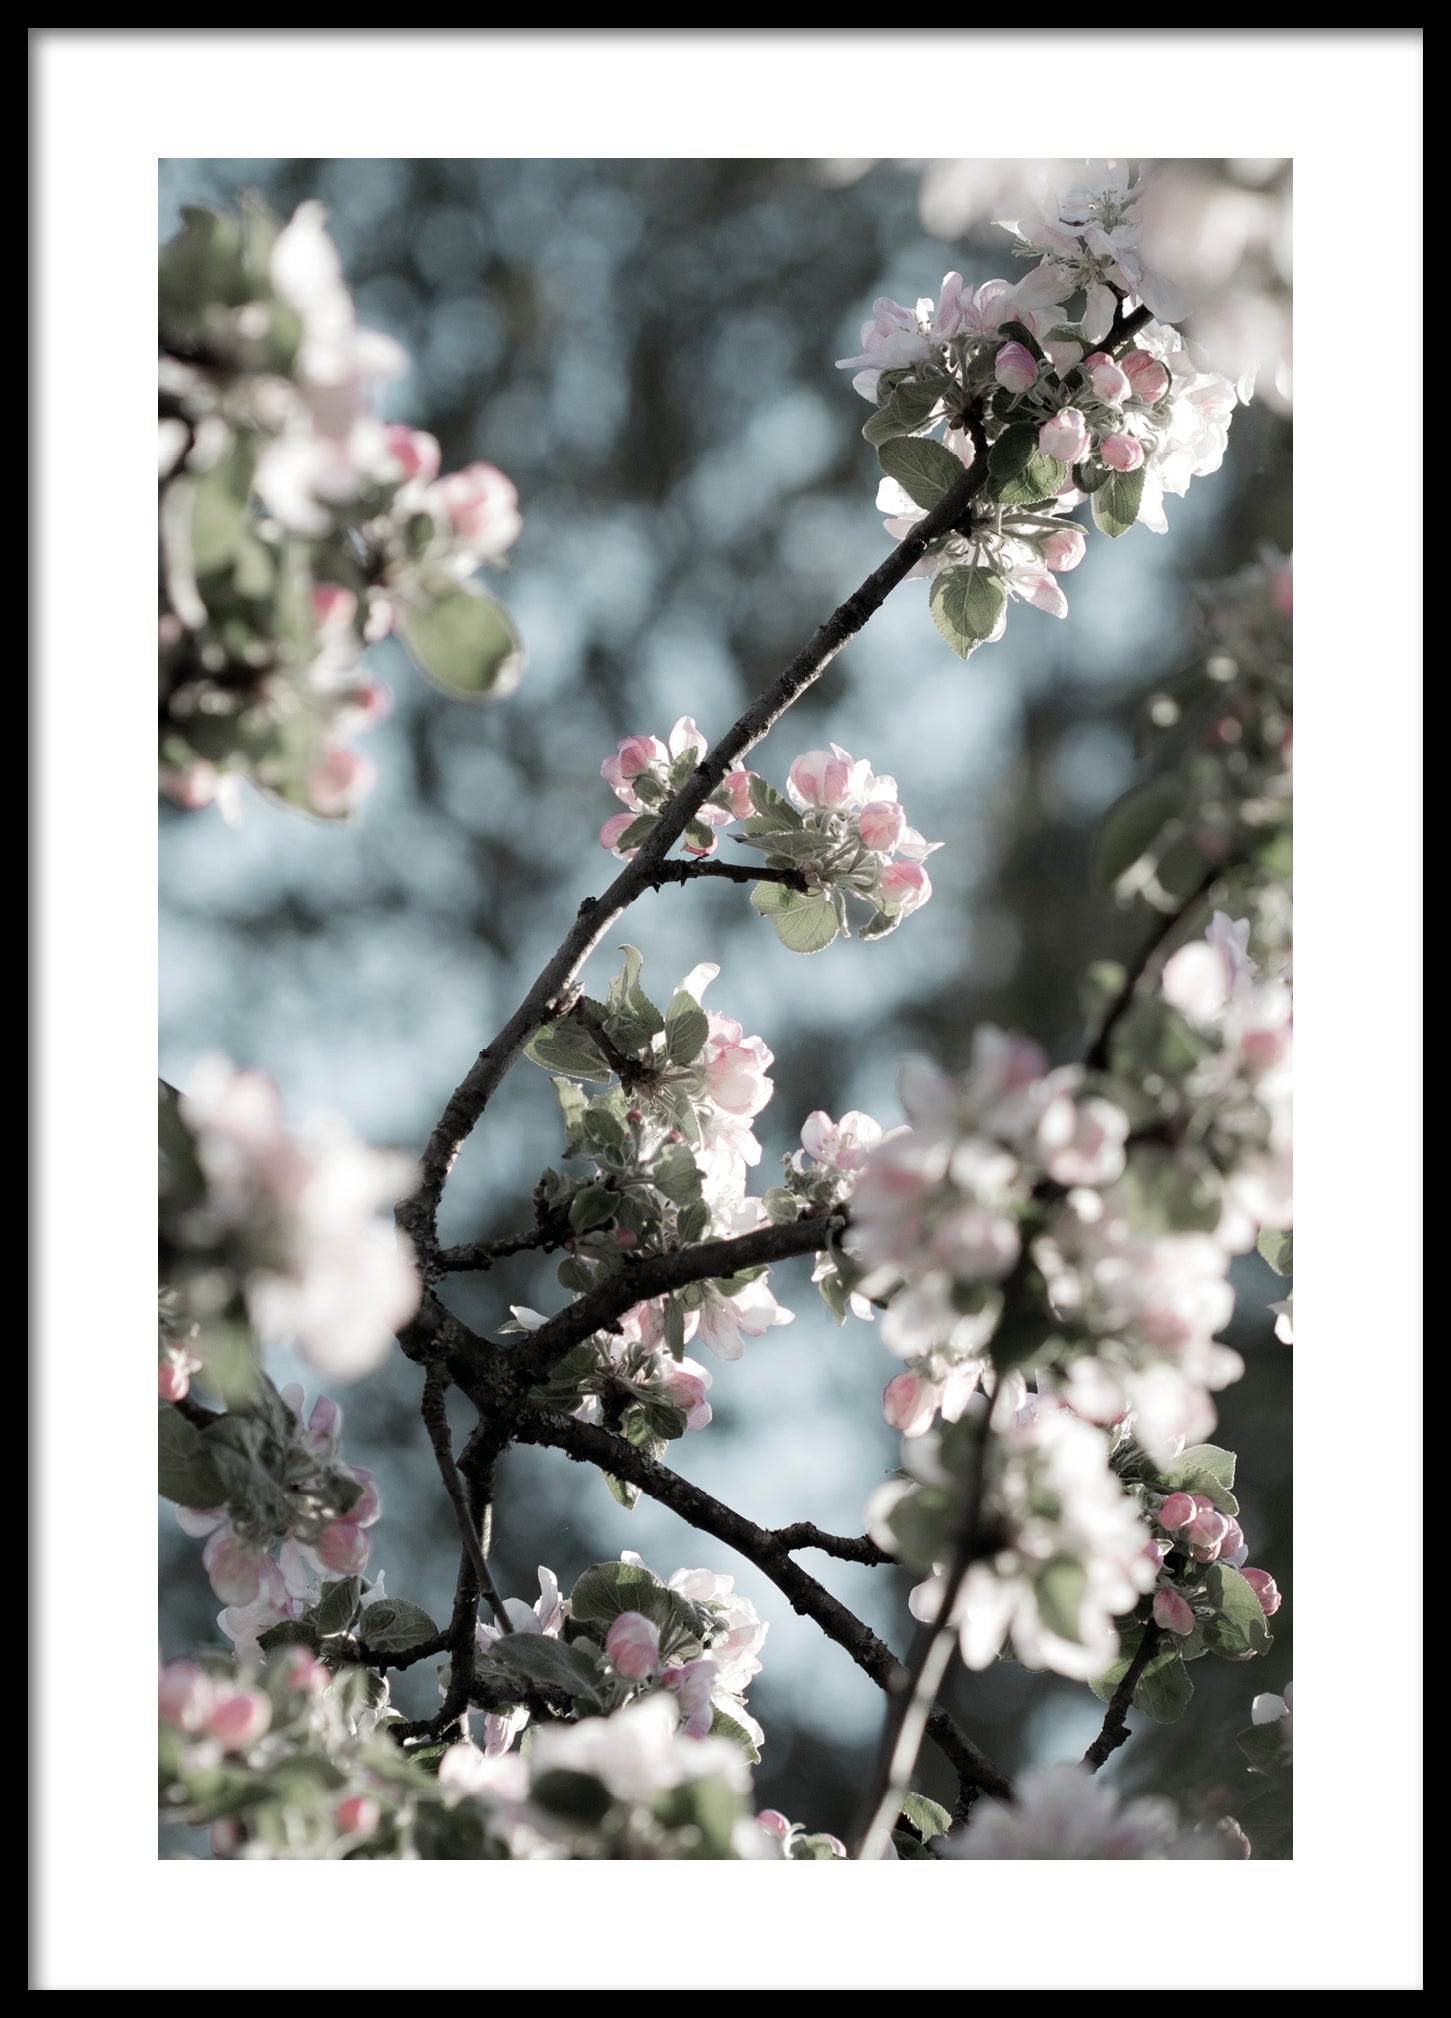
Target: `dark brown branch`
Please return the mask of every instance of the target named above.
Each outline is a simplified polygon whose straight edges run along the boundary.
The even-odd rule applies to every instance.
[[[1136,1687],[1159,1642],[1160,1629],[1151,1618],[1144,1627],[1142,1640],[1109,1703],[1100,1732],[1083,1756],[1083,1763],[1095,1773],[1118,1747],[1124,1744],[1131,1734],[1127,1728],[1126,1719]]]
[[[784,867],[754,866],[747,863],[710,860],[702,861],[675,860],[662,865],[652,879],[651,887],[658,889],[667,884],[688,884],[699,880],[714,878],[741,884],[764,882],[780,883],[805,895],[811,888],[802,870]]]
[[[868,1566],[877,1566],[894,1563],[895,1559],[882,1550],[868,1537],[838,1537],[825,1532],[809,1522],[800,1522],[771,1531],[782,1547],[793,1552],[805,1548],[814,1548],[835,1558]]]
[[[829,1217],[808,1217],[783,1225],[770,1225],[744,1235],[698,1243],[671,1253],[624,1259],[625,1264],[532,1334],[526,1346],[510,1354],[509,1361],[529,1387],[544,1381],[566,1351],[598,1331],[613,1328],[616,1320],[637,1304],[699,1281],[727,1278],[744,1269],[817,1252],[827,1245],[832,1231],[846,1224],[846,1214],[839,1209]]]
[[[550,1251],[563,1243],[570,1235],[567,1208],[547,1211],[534,1229],[528,1233],[489,1241],[466,1243],[441,1251],[438,1257],[439,1273],[485,1272],[499,1261],[529,1250]]]
[[[450,1098],[422,1153],[418,1188],[396,1208],[399,1226],[412,1239],[426,1282],[437,1278],[437,1212],[444,1185],[460,1150],[501,1081],[537,1030],[556,1015],[583,963],[625,909],[652,885],[686,826],[727,775],[848,644],[934,542],[954,528],[987,477],[987,459],[979,455],[976,463],[819,629],[807,645],[706,756],[665,808],[649,838],[599,899],[586,899],[557,951],[546,964],[513,1016],[483,1051]]]
[[[524,1414],[517,1427],[517,1439],[563,1450],[575,1461],[586,1462],[635,1485],[702,1532],[710,1534],[754,1564],[777,1586],[798,1614],[812,1619],[880,1688],[893,1693],[907,1685],[908,1673],[876,1635],[819,1583],[795,1563],[779,1535],[757,1525],[605,1429],[532,1409]],[[937,1711],[928,1719],[928,1732],[964,1784],[1007,1799],[1012,1791],[1006,1776],[965,1736],[945,1713]]]
[[[472,1584],[471,1617],[466,1658],[456,1654],[455,1669],[462,1665],[467,1672],[462,1684],[467,1701],[467,1687],[472,1678],[472,1618],[476,1618],[479,1596],[486,1596],[501,1632],[510,1633],[513,1628],[486,1562],[477,1527],[454,1461],[445,1408],[448,1378],[436,1360],[428,1365],[421,1412],[446,1490],[453,1506],[464,1550],[472,1575],[467,1580],[461,1565],[455,1607],[455,1625],[458,1620],[466,1580]]]
[[[1126,1014],[1140,985],[1159,951],[1225,874],[1229,864],[1221,862],[1212,866],[1175,911],[1164,917],[1128,973],[1095,1038],[1085,1054],[1084,1062],[1089,1070],[1108,1070],[1112,1035],[1122,1017]]]
[[[389,1669],[401,1671],[451,1649],[451,1628],[440,1632],[429,1639],[396,1653],[383,1654],[367,1648],[354,1639],[337,1636],[323,1641],[322,1657],[330,1663],[367,1666],[381,1673]]]
[[[1118,357],[1141,327],[1145,326],[1152,318],[1152,312],[1143,304],[1127,315],[1124,314],[1124,301],[1121,297],[1109,330],[1101,347],[1111,356]]]

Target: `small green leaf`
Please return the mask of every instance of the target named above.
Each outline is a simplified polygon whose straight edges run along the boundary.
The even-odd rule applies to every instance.
[[[990,501],[1011,505],[1035,504],[1055,495],[1069,479],[1069,466],[1043,454],[1038,447],[1038,426],[1031,424],[1014,424],[1004,429],[989,453],[989,474],[985,494]]]
[[[321,1653],[321,1638],[317,1628],[309,1619],[283,1620],[259,1633],[257,1643],[262,1650],[268,1653],[289,1645],[304,1645],[315,1655]]]
[[[672,999],[665,1016],[666,1055],[674,1065],[692,1064],[704,1047],[709,1033],[708,1019],[702,1008],[688,992],[681,990]]]
[[[1187,786],[1178,777],[1162,777],[1131,789],[1109,810],[1100,827],[1094,851],[1095,870],[1101,888],[1110,888],[1125,872],[1140,861],[1160,835],[1168,822],[1181,812],[1187,800]]]
[[[947,389],[947,381],[939,377],[925,379],[903,378],[893,389],[889,400],[865,424],[862,430],[864,438],[874,446],[902,435],[909,435],[925,425]]]
[[[1264,1612],[1253,1586],[1235,1569],[1225,1563],[1214,1563],[1205,1568],[1205,1585],[1216,1616],[1205,1624],[1205,1637],[1210,1650],[1234,1659],[1247,1652],[1264,1653],[1272,1643]]]
[[[525,1693],[540,1690],[557,1690],[595,1710],[603,1710],[605,1699],[596,1665],[580,1645],[569,1645],[552,1636],[517,1630],[496,1640],[490,1649],[486,1668],[502,1668],[510,1678],[522,1683]]]
[[[1236,1467],[1235,1454],[1211,1444],[1188,1446],[1160,1472],[1159,1476],[1166,1490],[1201,1494],[1210,1499],[1218,1512],[1227,1516],[1238,1515],[1238,1503],[1232,1491]]]
[[[1157,1722],[1174,1722],[1182,1715],[1193,1695],[1193,1684],[1187,1674],[1177,1646],[1160,1643],[1141,1674],[1133,1695],[1133,1705]],[[1119,1656],[1103,1675],[1091,1681],[1090,1686],[1101,1701],[1108,1702],[1123,1679],[1142,1641],[1144,1627],[1134,1624],[1121,1633]]]
[[[345,1632],[351,1624],[358,1608],[363,1586],[361,1577],[355,1575],[323,1584],[320,1598],[312,1611],[312,1619],[320,1636],[325,1637]]]
[[[951,1828],[951,1816],[943,1807],[918,1793],[910,1793],[903,1799],[900,1811],[924,1842],[939,1836],[946,1836]]]
[[[616,1194],[600,1186],[589,1186],[575,1194],[570,1204],[569,1217],[571,1228],[578,1234],[608,1223],[615,1218],[617,1201]]]
[[[749,794],[755,817],[744,822],[746,832],[754,834],[773,831],[800,830],[804,824],[804,816],[785,796],[779,793],[764,779],[755,773],[750,776]]]
[[[1282,1728],[1282,1719],[1273,1722],[1255,1726],[1237,1735],[1236,1741],[1251,1767],[1262,1774],[1274,1774],[1289,1764],[1292,1756],[1291,1749],[1286,1743]]]
[[[688,1147],[683,1143],[671,1143],[662,1150],[651,1172],[651,1180],[655,1187],[674,1203],[687,1206],[700,1198],[702,1182],[701,1173]]]
[[[897,481],[918,507],[930,510],[954,489],[966,474],[963,464],[950,451],[934,441],[909,437],[901,437],[878,444],[878,459],[885,474]]]
[[[781,884],[761,883],[753,887],[750,900],[756,911],[770,919],[782,943],[790,951],[809,955],[825,949],[839,936],[840,926],[834,904],[827,893],[800,894]]]
[[[366,1648],[377,1653],[401,1652],[437,1636],[438,1629],[434,1621],[421,1607],[404,1600],[380,1599],[363,1608],[359,1626],[359,1637]]]
[[[525,665],[525,655],[507,610],[494,597],[465,582],[411,612],[400,626],[400,638],[419,671],[454,698],[470,700],[504,699],[516,689]]]
[[[988,567],[958,567],[945,570],[934,579],[930,595],[930,609],[938,630],[959,657],[967,659],[980,644],[992,638],[1004,616],[1007,597],[1003,581]]]
[[[1292,1250],[1292,1231],[1279,1231],[1267,1228],[1260,1233],[1257,1245],[1259,1253],[1273,1270],[1282,1277],[1290,1277],[1293,1273]]]
[[[712,1719],[708,1735],[712,1737],[725,1737],[740,1747],[750,1764],[760,1763],[760,1753],[749,1731],[741,1724],[727,1714],[718,1705],[712,1704]]]
[[[530,1788],[530,1800],[564,1822],[586,1830],[596,1827],[614,1804],[613,1797],[605,1786],[591,1775],[557,1767],[534,1779]]]
[[[207,1510],[221,1505],[226,1497],[224,1485],[216,1466],[193,1425],[172,1406],[158,1408],[158,1491],[163,1497],[188,1508]]]
[[[578,1023],[568,1018],[561,1018],[538,1031],[525,1048],[525,1055],[537,1064],[552,1072],[605,1081],[612,1077],[612,1071],[591,1034]]]
[[[1114,472],[1092,495],[1091,504],[1094,521],[1099,529],[1110,537],[1118,537],[1129,530],[1138,518],[1144,490],[1145,470],[1141,468],[1130,472]]]

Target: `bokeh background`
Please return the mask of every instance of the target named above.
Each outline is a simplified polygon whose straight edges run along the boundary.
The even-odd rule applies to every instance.
[[[419,1148],[453,1087],[614,865],[595,837],[616,804],[597,769],[625,733],[664,734],[682,713],[717,735],[887,551],[862,403],[832,360],[854,353],[874,296],[914,300],[956,267],[974,284],[1015,269],[992,208],[1010,205],[1017,164],[730,160],[364,160],[163,160],[159,230],[169,237],[186,202],[223,206],[253,188],[285,216],[303,199],[323,199],[363,321],[400,339],[414,360],[386,412],[439,436],[445,469],[488,459],[519,485],[525,525],[502,589],[530,651],[524,683],[502,706],[467,708],[426,686],[390,641],[372,654],[397,708],[365,744],[381,779],[356,822],[324,827],[249,797],[243,827],[162,807],[160,1072],[177,1084],[212,1050],[277,1078],[293,1123],[329,1107],[375,1144]],[[1090,873],[1095,822],[1140,770],[1132,732],[1143,697],[1190,650],[1191,587],[1290,543],[1290,435],[1281,378],[1235,416],[1226,466],[1168,505],[1171,535],[1092,541],[1063,623],[1014,604],[1005,639],[960,664],[937,637],[922,584],[906,584],[751,760],[779,785],[794,754],[834,740],[897,778],[911,822],[935,841],[933,903],[884,945],[838,944],[810,962],[787,953],[733,886],[668,889],[645,899],[612,936],[643,948],[645,985],[660,1000],[698,960],[721,964],[709,1003],[774,1048],[776,1095],[759,1122],[765,1185],[813,1107],[899,1119],[894,1075],[912,1051],[961,1068],[980,1020],[1026,1031],[1064,1060],[1083,1040],[1076,981],[1088,962],[1139,946],[1149,921],[1114,910]],[[587,1565],[632,1548],[663,1576],[683,1565],[728,1570],[771,1625],[750,1704],[767,1731],[757,1795],[806,1825],[846,1834],[882,1715],[879,1692],[750,1565],[647,1501],[626,1513],[593,1473],[552,1452],[511,1451],[503,1466],[494,1566],[504,1591],[533,1600],[540,1563],[569,1585]],[[879,1398],[896,1367],[867,1324],[835,1327],[799,1265],[774,1271],[773,1288],[798,1315],[715,1373],[713,1425],[671,1447],[674,1466],[758,1521],[861,1533],[865,1498],[900,1457]],[[1254,1694],[1291,1678],[1290,1366],[1267,1309],[1279,1282],[1252,1256],[1235,1267],[1244,1382],[1222,1395],[1219,1439],[1239,1451],[1241,1512],[1252,1555],[1287,1591],[1271,1655],[1252,1668],[1196,1662],[1196,1700],[1176,1727],[1145,1724],[1105,1770],[1122,1782],[1229,1808],[1253,1789],[1233,1742]],[[342,1399],[347,1457],[377,1470],[385,1508],[372,1555],[390,1590],[447,1617],[457,1554],[451,1519],[417,1416],[420,1375],[400,1356]],[[1266,219],[1286,216],[1287,163],[1177,164],[1184,221],[1225,290],[1227,326],[1280,329],[1286,302]],[[529,1188],[560,1147],[548,1076],[524,1062],[511,1076],[449,1182],[444,1239],[492,1237],[527,1225]],[[1102,1713],[1086,1690],[1004,1664],[948,1689],[964,1725],[1005,1768],[1081,1754]],[[198,1550],[162,1508],[162,1657],[218,1637]],[[558,1308],[552,1264],[525,1259],[448,1290],[461,1316],[488,1333],[515,1302]],[[805,1555],[802,1562],[901,1652],[910,1635],[905,1579]],[[430,1714],[437,1687],[430,1669],[395,1684],[408,1714]],[[918,1783],[951,1804],[951,1779],[928,1748]],[[585,971],[593,993],[612,970],[608,948]]]

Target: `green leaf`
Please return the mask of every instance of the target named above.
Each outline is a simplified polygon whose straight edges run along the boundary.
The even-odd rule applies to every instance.
[[[583,1116],[589,1105],[588,1095],[570,1079],[555,1077],[552,1082],[564,1123],[566,1156],[576,1156],[584,1151]]]
[[[1253,1586],[1235,1569],[1223,1562],[1207,1565],[1204,1573],[1207,1592],[1216,1616],[1203,1627],[1209,1649],[1231,1659],[1248,1652],[1264,1653],[1272,1643],[1263,1610]]]
[[[601,1186],[589,1186],[575,1194],[570,1204],[569,1217],[571,1228],[578,1234],[608,1223],[616,1217],[617,1195]]]
[[[893,1829],[892,1841],[900,1860],[909,1861],[917,1860],[936,1861],[931,1851],[927,1849],[921,1840],[904,1829]],[[824,1860],[818,1852],[812,1852],[814,1860]],[[797,1856],[797,1849],[793,1843],[791,1854],[793,1858]],[[828,1845],[827,1856],[834,1856]]]
[[[686,1642],[699,1643],[705,1625],[693,1604],[667,1588],[642,1565],[612,1562],[595,1566],[583,1573],[569,1596],[570,1614],[575,1623],[608,1626],[623,1612],[639,1611],[661,1630],[662,1648],[674,1652]]]
[[[525,667],[525,655],[507,610],[494,597],[465,582],[409,614],[399,627],[401,640],[418,670],[454,698],[470,700],[504,699],[515,690]]]
[[[1289,1764],[1292,1754],[1283,1734],[1283,1720],[1278,1719],[1271,1723],[1253,1726],[1237,1735],[1236,1742],[1252,1768],[1263,1774],[1274,1774]]]
[[[596,1827],[614,1804],[613,1797],[603,1783],[591,1775],[557,1767],[535,1779],[530,1788],[530,1800],[564,1822],[586,1830]]]
[[[590,1079],[607,1081],[614,1075],[591,1033],[570,1018],[561,1018],[537,1032],[525,1048],[525,1055],[537,1064],[554,1073],[563,1072]]]
[[[1010,320],[999,325],[998,336],[1017,342],[1027,349],[1037,362],[1041,365],[1049,362],[1048,356],[1038,340],[1025,324],[1015,320]]]
[[[613,1498],[627,1511],[632,1510],[638,1503],[642,1489],[636,1484],[621,1479],[605,1470],[600,1475]]]
[[[897,1546],[895,1553],[913,1569],[930,1570],[933,1564],[944,1559],[944,1548],[952,1533],[957,1511],[957,1497],[945,1487],[925,1486],[904,1494],[895,1504],[886,1518]]]
[[[198,576],[210,574],[230,565],[245,527],[248,515],[247,496],[251,459],[235,453],[192,482],[192,509],[190,531],[193,563]]]
[[[937,574],[930,592],[930,609],[938,630],[956,654],[965,660],[981,644],[992,637],[1004,615],[1007,597],[1004,583],[991,569],[983,567],[955,567]]]
[[[624,966],[611,980],[607,1003],[610,1034],[624,1051],[644,1051],[654,1036],[664,1029],[664,1017],[639,985],[642,956],[637,948],[626,945],[620,948],[625,957]]]
[[[760,1753],[749,1731],[741,1724],[727,1714],[718,1705],[712,1704],[712,1719],[708,1735],[712,1737],[725,1737],[740,1747],[749,1763],[753,1765],[760,1762]]]
[[[1161,1642],[1145,1667],[1134,1690],[1133,1705],[1155,1721],[1165,1723],[1177,1721],[1192,1698],[1194,1685],[1187,1674],[1178,1647]],[[1121,1632],[1119,1656],[1105,1674],[1091,1681],[1090,1686],[1101,1701],[1108,1702],[1125,1676],[1143,1637],[1143,1626],[1134,1625]]]
[[[700,1199],[702,1184],[701,1173],[687,1145],[683,1143],[671,1143],[661,1151],[651,1171],[651,1181],[663,1195],[678,1205],[690,1205]]]
[[[699,766],[701,760],[693,744],[690,744],[671,760],[668,772],[668,780],[670,787],[677,791],[681,789]]]
[[[946,1836],[951,1828],[951,1816],[943,1807],[918,1793],[910,1793],[903,1800],[900,1811],[924,1842],[939,1836]]]
[[[1144,489],[1145,471],[1141,468],[1130,472],[1115,472],[1092,494],[1091,505],[1094,521],[1099,529],[1110,537],[1118,537],[1129,530],[1138,518]]]
[[[1060,1556],[1050,1562],[1038,1580],[1035,1593],[1040,1616],[1047,1629],[1060,1638],[1076,1644],[1082,1644],[1081,1622],[1082,1602],[1087,1590],[1087,1573],[1082,1564],[1072,1558]]]
[[[730,1856],[732,1830],[743,1812],[739,1798],[723,1780],[702,1778],[660,1795],[653,1804],[653,1812],[666,1827],[688,1831],[687,1844],[679,1853],[685,1860],[722,1859]]]
[[[259,1633],[257,1644],[266,1653],[291,1645],[304,1645],[315,1655],[321,1653],[321,1639],[318,1629],[310,1620],[304,1618],[296,1620],[283,1620]]]
[[[1140,861],[1171,819],[1180,813],[1186,803],[1187,787],[1181,779],[1172,776],[1155,779],[1124,794],[1107,813],[1099,830],[1094,851],[1095,871],[1101,887],[1108,889],[1129,869]]]
[[[712,1215],[710,1205],[703,1199],[696,1199],[680,1209],[677,1218],[677,1235],[682,1245],[691,1245],[704,1239],[711,1227]]]
[[[358,1635],[365,1647],[374,1652],[383,1653],[401,1652],[437,1636],[438,1628],[433,1620],[421,1607],[404,1600],[380,1599],[362,1609]]]
[[[1236,1454],[1209,1444],[1188,1446],[1158,1474],[1167,1490],[1201,1494],[1210,1499],[1217,1511],[1227,1516],[1238,1515],[1238,1503],[1232,1491],[1236,1467]]]
[[[318,1633],[323,1637],[345,1632],[351,1624],[358,1608],[363,1586],[362,1578],[356,1575],[323,1584],[320,1598],[310,1613]]]
[[[557,1690],[599,1712],[605,1705],[598,1669],[581,1646],[571,1645],[551,1636],[517,1630],[492,1643],[485,1668],[502,1668],[511,1679],[521,1683],[525,1693],[542,1690]]]
[[[802,895],[781,884],[761,883],[753,886],[750,902],[757,912],[770,919],[783,945],[790,951],[809,955],[825,949],[839,936],[840,926],[835,906],[829,894],[818,892]]]
[[[694,1062],[704,1047],[709,1033],[708,1019],[702,1008],[688,992],[681,990],[672,998],[665,1015],[666,1056],[676,1065],[687,1065]]]
[[[916,505],[929,511],[956,487],[966,474],[963,464],[947,449],[934,441],[909,437],[901,437],[878,444],[878,459],[885,474],[897,481]]]
[[[776,831],[800,830],[804,825],[804,816],[785,796],[779,793],[761,776],[751,774],[748,794],[756,816],[743,822],[746,833],[755,834]]]
[[[222,1505],[226,1496],[221,1476],[194,1426],[172,1406],[158,1408],[158,1490],[161,1496],[188,1508],[207,1510]]]
[[[623,851],[634,851],[643,846],[658,825],[658,816],[650,811],[640,814],[622,831],[613,844],[615,849]]]
[[[862,430],[864,438],[875,447],[901,435],[910,435],[926,424],[947,388],[947,381],[939,377],[924,379],[904,378],[893,388],[890,398],[865,424]]]
[[[1055,495],[1069,479],[1069,466],[1043,454],[1038,447],[1038,425],[1018,423],[1005,428],[990,450],[985,495],[991,501],[1011,505],[1035,504]]]
[[[1257,1244],[1259,1253],[1273,1270],[1282,1277],[1290,1277],[1293,1273],[1292,1250],[1292,1231],[1279,1231],[1267,1228],[1260,1233]]]
[[[686,1432],[686,1416],[684,1411],[668,1402],[654,1399],[637,1401],[628,1408],[621,1421],[621,1435],[635,1447],[654,1457],[661,1455],[666,1444],[677,1439]]]

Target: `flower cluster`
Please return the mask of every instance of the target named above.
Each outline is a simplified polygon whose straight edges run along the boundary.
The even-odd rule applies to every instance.
[[[235,819],[243,778],[274,799],[330,819],[351,812],[371,786],[374,768],[351,742],[388,711],[389,693],[360,666],[363,648],[395,627],[418,667],[456,697],[502,697],[517,684],[524,660],[504,606],[467,580],[483,564],[499,565],[521,529],[514,485],[484,462],[440,478],[437,441],[377,417],[378,387],[407,371],[407,355],[390,338],[359,327],[320,203],[306,202],[284,227],[253,202],[236,219],[193,209],[161,255],[159,472],[162,597],[159,625],[161,786],[174,803],[192,809],[216,802]]]
[[[1216,1617],[1222,1610],[1223,1574],[1208,1583],[1203,1573],[1215,1563],[1236,1571],[1253,1592],[1265,1618],[1274,1617],[1283,1602],[1275,1579],[1265,1570],[1247,1566],[1248,1548],[1236,1514],[1222,1510],[1226,1494],[1189,1493],[1181,1489],[1161,1498],[1153,1516],[1160,1535],[1148,1545],[1160,1564],[1152,1611],[1155,1624],[1185,1642],[1206,1628],[1212,1634],[1217,1633]]]
[[[1247,1857],[1249,1847],[1236,1825],[1186,1831],[1172,1802],[1153,1796],[1124,1801],[1115,1787],[1076,1763],[1034,1766],[1019,1776],[1011,1804],[988,1799],[975,1810],[970,1828],[950,1838],[948,1854],[971,1860],[1164,1860]]]
[[[931,898],[931,881],[921,863],[938,848],[909,826],[893,780],[834,745],[803,754],[791,764],[784,797],[757,775],[738,766],[730,772],[682,832],[682,847],[697,858],[717,853],[721,829],[740,819],[743,831],[733,839],[760,851],[773,877],[756,885],[751,900],[791,951],[819,951],[841,934],[850,935],[845,899],[849,896],[868,905],[871,914],[860,936],[881,937]],[[600,831],[600,843],[621,859],[631,859],[645,844],[663,812],[707,752],[707,740],[688,716],[672,729],[668,747],[651,735],[625,738],[600,770],[629,811],[609,819]]]
[[[366,1566],[371,1548],[367,1531],[380,1517],[379,1499],[371,1471],[344,1463],[338,1454],[343,1412],[328,1397],[320,1396],[304,1421],[302,1389],[294,1385],[277,1392],[262,1378],[249,1405],[218,1417],[200,1433],[180,1418],[166,1419],[170,1437],[163,1442],[162,1490],[177,1500],[176,1518],[185,1533],[205,1540],[202,1562],[214,1592],[225,1606],[217,1621],[223,1633],[250,1658],[260,1657],[259,1636],[278,1623],[298,1619],[319,1601],[322,1579],[356,1578]]]
[[[662,813],[708,752],[709,743],[690,716],[680,718],[670,732],[668,747],[653,736],[635,735],[621,740],[615,755],[603,761],[600,772],[629,811],[606,821],[600,832],[601,844],[621,859],[630,859],[647,840]],[[687,825],[681,840],[686,852],[699,858],[713,855],[719,848],[719,829],[749,812],[752,774],[737,765]]]
[[[202,1060],[180,1099],[162,1092],[160,1204],[164,1335],[158,1385],[163,1399],[179,1399],[197,1366],[246,1354],[249,1332],[266,1344],[297,1343],[317,1368],[336,1379],[355,1379],[380,1364],[395,1332],[417,1309],[421,1290],[410,1256],[381,1212],[408,1189],[415,1173],[408,1157],[368,1149],[341,1122],[321,1119],[297,1137],[283,1127],[278,1089],[270,1079],[214,1056]]]
[[[611,1713],[640,1696],[662,1693],[671,1702],[683,1735],[698,1740],[725,1733],[754,1761],[765,1736],[745,1705],[746,1690],[761,1666],[757,1656],[769,1629],[727,1576],[705,1570],[677,1570],[665,1584],[628,1550],[618,1560],[586,1570],[565,1599],[551,1570],[539,1568],[541,1597],[532,1609],[519,1600],[505,1601],[512,1632],[506,1634],[496,1625],[478,1624],[476,1683],[497,1704],[486,1715],[484,1754],[491,1758],[508,1751],[532,1715],[527,1702],[500,1700],[547,1683],[572,1695],[584,1714]]]
[[[862,330],[862,353],[838,362],[878,410],[863,432],[877,448],[885,476],[877,497],[890,531],[900,538],[959,484],[965,469],[979,473],[970,504],[953,528],[932,543],[914,572],[933,577],[932,612],[943,635],[961,657],[1002,634],[1010,595],[1061,617],[1068,603],[1054,577],[1082,559],[1084,536],[1062,516],[1089,497],[1095,525],[1113,538],[1139,522],[1166,531],[1163,494],[1183,495],[1191,479],[1219,468],[1237,395],[1230,381],[1211,371],[1171,325],[1152,320],[1137,245],[1139,192],[1120,164],[1105,163],[1073,189],[1013,223],[1020,251],[1040,262],[1016,284],[996,279],[970,292],[957,272],[946,274],[937,301],[925,297],[912,309],[883,297]]]

